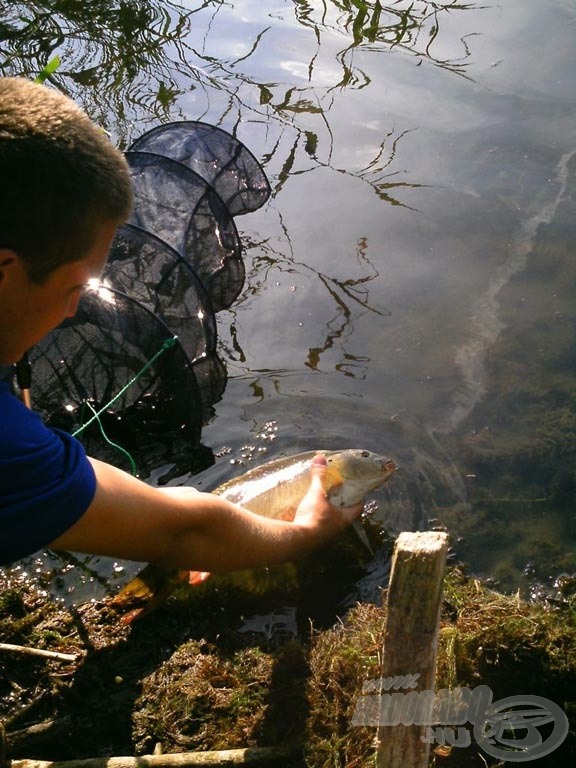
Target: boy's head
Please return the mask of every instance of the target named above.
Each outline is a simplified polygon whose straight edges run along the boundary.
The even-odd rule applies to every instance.
[[[61,265],[84,258],[94,243],[103,224],[120,224],[128,218],[132,203],[131,178],[129,168],[121,153],[115,149],[105,134],[68,98],[54,90],[22,78],[0,78],[0,248],[14,251],[22,261],[32,282],[41,284]]]

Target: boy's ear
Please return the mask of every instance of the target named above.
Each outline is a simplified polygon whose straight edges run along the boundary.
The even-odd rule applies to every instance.
[[[18,257],[16,253],[10,249],[0,248],[0,281],[4,280],[6,276],[6,271],[10,269],[18,260]]]
[[[7,248],[0,248],[0,266],[12,262],[18,258],[16,253],[12,250]]]

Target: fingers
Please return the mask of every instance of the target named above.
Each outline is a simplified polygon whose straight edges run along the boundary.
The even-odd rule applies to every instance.
[[[311,464],[311,489],[317,489],[315,483],[322,483],[327,471],[327,462],[325,454],[316,454],[313,458]],[[348,525],[360,515],[365,507],[363,501],[349,507],[332,507],[335,511],[337,508],[344,525]],[[322,484],[322,488],[325,498],[327,495]]]
[[[325,498],[326,495],[323,482],[327,472],[327,464],[326,457],[322,454],[317,454],[312,460],[310,466],[310,484],[308,493],[321,493]]]
[[[307,528],[310,533],[319,541],[325,541],[336,535],[360,515],[363,509],[363,502],[350,507],[342,508],[334,505],[329,499],[325,489],[325,477],[328,470],[326,457],[322,454],[318,454],[310,461],[310,485],[304,497],[297,508],[294,522]]]

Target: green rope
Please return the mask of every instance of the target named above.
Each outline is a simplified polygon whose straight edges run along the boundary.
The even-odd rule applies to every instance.
[[[130,463],[133,477],[137,475],[137,467],[134,459],[127,449],[112,441],[107,435],[98,414],[88,401],[85,403],[94,415],[92,420],[96,420],[100,429],[103,438],[110,446],[116,449],[126,457]]]
[[[105,438],[111,445],[115,445],[106,436],[101,423],[99,417],[117,401],[146,371],[161,355],[176,344],[178,337],[174,336],[164,342],[159,350],[145,364],[135,376],[106,404],[97,412],[86,402],[94,414],[88,421],[71,434],[76,437],[79,434],[95,421],[97,421],[100,427],[102,433]],[[124,451],[119,445],[120,450]],[[132,457],[130,458],[133,463]]]

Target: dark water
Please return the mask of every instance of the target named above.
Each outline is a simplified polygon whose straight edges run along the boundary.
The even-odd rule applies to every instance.
[[[507,0],[502,4],[276,0],[105,3],[94,2],[3,2],[0,20],[0,72],[34,76],[56,52],[62,62],[52,81],[79,101],[122,147],[160,121],[201,118],[236,134],[263,163],[274,193],[266,207],[238,221],[246,250],[247,281],[234,307],[218,315],[220,348],[230,373],[226,391],[202,437],[217,455],[216,465],[200,477],[178,479],[209,488],[243,468],[277,455],[320,447],[356,446],[391,454],[401,462],[401,473],[370,509],[391,534],[401,529],[443,525],[451,532],[454,553],[476,573],[493,578],[502,589],[552,590],[558,576],[576,571],[576,404],[574,227],[576,148],[574,129],[576,4],[568,0]],[[92,560],[84,586],[57,561],[60,591],[74,589],[75,599],[91,593],[100,578],[125,579],[124,566]],[[377,554],[355,594],[363,597],[385,578],[385,559]],[[43,558],[25,565],[28,570],[47,567]]]

